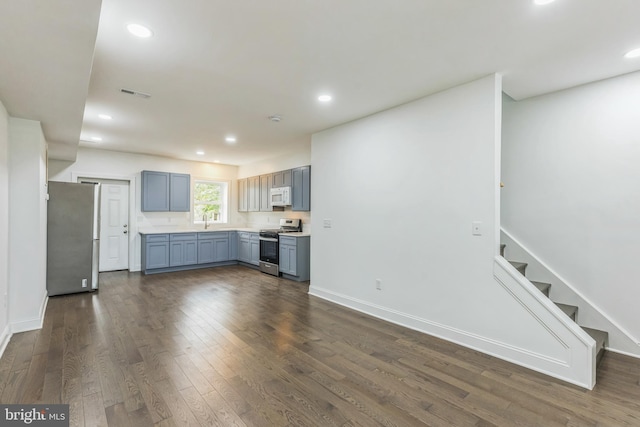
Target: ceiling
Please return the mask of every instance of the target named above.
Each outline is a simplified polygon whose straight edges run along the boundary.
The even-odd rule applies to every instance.
[[[541,7],[528,0],[403,0],[396,2],[377,0],[240,0],[192,0],[181,2],[170,0],[23,0],[2,3],[0,13],[0,99],[12,116],[42,121],[52,158],[74,160],[77,144],[107,149],[237,165],[247,164],[308,147],[311,134],[496,72],[503,74],[504,91],[517,100],[639,70],[640,59],[624,59],[625,52],[640,46],[639,0],[559,0]],[[155,34],[143,40],[128,33],[125,25],[134,22],[147,25]],[[123,94],[122,88],[150,94],[149,99]],[[321,94],[330,93],[334,99],[325,105],[316,99]],[[268,120],[269,115],[282,115],[279,124]],[[230,134],[238,139],[233,145],[224,141]],[[112,116],[112,121],[98,118],[100,113]],[[102,137],[101,143],[90,142],[92,137]]]

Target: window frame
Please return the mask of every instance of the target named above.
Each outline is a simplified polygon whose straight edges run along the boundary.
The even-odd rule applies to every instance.
[[[194,177],[193,182],[192,195],[192,207],[191,211],[192,215],[192,223],[195,225],[201,225],[206,222],[200,217],[196,217],[196,206],[206,204],[215,204],[213,203],[201,202],[196,200],[196,184],[216,184],[221,186],[221,195],[219,199],[219,203],[214,203],[220,205],[220,216],[218,220],[211,218],[207,220],[207,223],[212,224],[226,224],[229,220],[229,209],[230,205],[229,200],[231,183],[226,180],[215,179],[211,178],[198,178]]]

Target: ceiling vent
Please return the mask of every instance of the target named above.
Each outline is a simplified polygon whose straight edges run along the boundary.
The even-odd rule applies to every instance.
[[[136,91],[122,88],[121,91],[123,93],[142,98],[147,99],[151,97],[151,95],[146,93]]]

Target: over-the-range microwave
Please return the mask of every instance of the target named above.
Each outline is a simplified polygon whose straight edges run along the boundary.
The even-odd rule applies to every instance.
[[[271,188],[270,193],[271,206],[291,206],[291,187],[285,187]]]

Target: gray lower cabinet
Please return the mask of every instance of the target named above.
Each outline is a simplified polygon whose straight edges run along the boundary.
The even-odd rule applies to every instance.
[[[310,211],[310,166],[304,166],[298,168],[292,169],[292,211]]]
[[[297,237],[283,236],[281,234],[279,246],[279,268],[284,277],[299,281],[307,281],[310,277],[310,236]]]
[[[202,233],[198,233],[198,263],[203,264],[217,262],[222,262],[232,260],[237,260],[236,255],[232,256],[232,245],[230,237],[230,234],[235,234],[235,232],[204,232]]]
[[[259,237],[258,233],[244,232],[238,232],[238,260],[247,263],[255,265],[259,265],[259,258],[260,252],[259,241]]]
[[[197,233],[181,233],[179,234],[170,234],[170,253],[169,266],[172,267],[197,264],[198,262],[198,254]]]
[[[142,242],[142,270],[162,268],[169,267],[169,234],[160,234],[158,235],[143,235]]]

